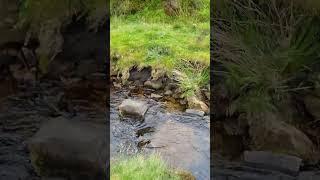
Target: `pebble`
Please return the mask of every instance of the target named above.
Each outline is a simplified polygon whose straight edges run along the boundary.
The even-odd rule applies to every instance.
[[[151,98],[154,98],[159,99],[163,97],[163,96],[157,94],[151,93]]]

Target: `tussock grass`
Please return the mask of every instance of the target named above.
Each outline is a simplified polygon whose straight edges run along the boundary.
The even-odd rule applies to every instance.
[[[178,175],[167,166],[163,160],[157,155],[151,155],[147,158],[141,155],[137,155],[128,159],[124,159],[117,161],[113,164],[111,164],[111,180],[178,180],[180,179]]]
[[[215,13],[212,20],[214,25],[214,30],[215,35],[212,40],[212,49],[214,60],[220,64],[220,71],[215,72],[216,75],[222,77],[232,102],[228,110],[227,114],[232,115],[236,113],[245,113],[249,119],[259,119],[263,113],[271,112],[275,112],[283,101],[295,93],[310,88],[308,80],[309,75],[313,73],[319,62],[319,56],[320,40],[318,35],[320,31],[320,21],[313,13],[302,8],[293,6],[288,3],[284,3],[280,1],[263,1],[245,0],[247,1],[235,2],[229,1],[225,7]]]

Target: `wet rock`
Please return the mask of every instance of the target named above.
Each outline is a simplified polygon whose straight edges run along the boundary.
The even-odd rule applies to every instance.
[[[272,151],[270,152],[281,153],[296,156],[304,160],[308,160],[313,161],[317,159],[314,152],[314,146],[310,139],[302,132],[291,125],[280,120],[273,114],[269,114],[265,116],[266,119],[257,120],[253,122],[250,126],[249,132],[252,139],[252,149],[257,150]]]
[[[151,136],[151,142],[145,147],[145,151],[152,152],[156,151],[160,153],[163,159],[167,161],[174,166],[182,169],[186,169],[190,170],[193,165],[196,165],[195,169],[201,165],[201,171],[197,170],[191,171],[195,177],[203,176],[202,175],[206,177],[209,173],[209,167],[208,160],[210,152],[209,141],[209,134],[203,131],[203,129],[199,131],[185,124],[173,121],[174,120],[169,120],[157,128],[156,132]],[[203,134],[199,139],[198,135]]]
[[[113,86],[116,88],[121,88],[122,87],[120,83],[114,82],[113,81]]]
[[[169,96],[173,94],[174,93],[170,90],[166,90],[168,91],[165,91],[164,95]]]
[[[161,89],[163,86],[162,82],[160,81],[146,81],[144,84],[145,87],[151,88],[157,90]]]
[[[157,94],[151,93],[151,96],[149,97],[153,98],[158,99],[162,98],[162,96]]]
[[[145,114],[148,109],[148,104],[146,102],[138,100],[126,99],[121,103],[121,105],[119,107],[119,111],[121,115],[126,116],[133,116],[143,118]]]
[[[219,180],[296,180],[296,176],[291,176],[280,172],[267,170],[263,169],[249,167],[243,166],[236,166],[238,167],[234,167],[233,166],[234,170],[230,168],[228,169],[213,169],[212,172],[213,176],[212,179]]]
[[[255,166],[263,167],[266,169],[270,168],[271,169],[279,169],[282,171],[287,172],[298,173],[301,165],[302,159],[292,156],[284,154],[281,154],[263,151],[245,151],[244,154],[244,161],[251,164]]]
[[[320,179],[320,172],[318,171],[319,172],[309,171],[311,172],[305,171],[307,172],[301,172],[299,175],[297,180],[316,180]]]
[[[210,122],[210,116],[204,116],[204,118],[202,119],[204,119],[208,122]]]
[[[210,112],[209,111],[209,107],[202,101],[197,98],[198,97],[193,96],[192,97],[188,97],[187,99],[188,103],[188,107],[191,109],[195,109],[197,110],[204,111],[206,113]]]
[[[78,179],[105,179],[106,171],[105,162],[107,162],[108,156],[108,143],[105,137],[107,137],[107,129],[104,125],[78,121],[76,120],[69,120],[61,118],[53,119],[44,124],[32,139],[28,142],[28,146],[31,156],[31,160],[39,175],[47,177],[53,176],[66,177],[70,177]]]
[[[14,166],[4,167],[0,167],[4,169],[0,169],[0,179],[7,180],[11,180],[26,179],[30,178],[30,176],[28,170],[22,165],[16,164],[14,168]]]
[[[308,95],[304,98],[304,102],[307,110],[315,119],[316,120],[320,120],[320,98],[315,96],[309,95]]]
[[[152,69],[149,67],[142,68],[140,71],[138,68],[135,67],[133,68],[129,71],[129,76],[128,80],[131,81],[136,82],[134,81],[138,81],[142,83],[143,83],[152,77],[151,76]]]
[[[155,128],[153,127],[147,126],[145,127],[141,127],[138,129],[136,131],[137,136],[142,136],[147,133],[150,133],[155,131]]]
[[[151,142],[150,140],[146,139],[142,139],[142,140],[138,142],[137,146],[139,147],[137,148],[141,148],[145,146]]]
[[[183,99],[182,99],[179,101],[181,105],[186,105],[187,104],[187,100]]]
[[[169,90],[173,91],[178,88],[179,88],[178,84],[173,82],[171,82],[167,84],[165,88],[165,90]]]
[[[188,109],[187,108],[186,113],[195,115],[203,117],[205,114],[203,111],[201,111],[193,109]]]

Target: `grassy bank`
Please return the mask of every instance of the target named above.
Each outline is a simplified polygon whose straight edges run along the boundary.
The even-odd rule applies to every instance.
[[[111,56],[120,58],[111,62],[113,70],[127,77],[128,70],[134,66],[142,67],[151,66],[153,69],[153,78],[157,78],[161,76],[167,75],[180,81],[182,89],[186,95],[192,95],[198,92],[203,87],[209,84],[210,45],[209,4],[209,0],[197,1],[197,8],[192,8],[182,3],[179,13],[173,16],[166,15],[161,0],[153,0],[143,3],[143,6],[139,6],[133,1],[124,1],[122,5],[128,3],[126,7],[121,7],[117,10],[113,12],[111,19]]]
[[[141,155],[137,155],[137,156],[131,158],[118,161],[112,164],[111,165],[111,180],[178,180],[180,179],[178,175],[172,170],[161,160],[159,156],[155,155],[151,155],[150,157],[146,158]]]
[[[320,31],[320,23],[316,10],[312,9],[308,6],[302,7],[288,1],[279,1],[275,2],[246,0],[241,2],[225,1],[225,4],[220,4],[220,9],[214,12],[213,17],[214,31],[215,35],[212,40],[212,51],[215,58],[216,66],[215,77],[220,80],[227,90],[228,96],[231,102],[225,113],[231,116],[240,113],[246,115],[248,120],[263,119],[263,114],[272,112],[273,113],[278,112],[285,107],[289,107],[292,105],[289,99],[314,88],[319,81],[316,77],[319,72],[319,56],[320,40],[318,35]]]

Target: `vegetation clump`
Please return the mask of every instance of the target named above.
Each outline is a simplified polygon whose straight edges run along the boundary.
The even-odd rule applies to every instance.
[[[312,80],[315,72],[319,72],[319,52],[320,44],[319,42],[320,22],[318,17],[314,15],[314,11],[299,7],[291,3],[280,1],[264,1],[246,0],[244,1],[230,1],[220,2],[220,9],[213,14],[213,32],[215,35],[212,39],[212,50],[215,69],[215,77],[220,77],[220,80],[226,88],[231,103],[225,113],[230,116],[238,114],[245,114],[248,120],[252,120],[261,119],[265,114],[270,112],[275,113],[279,112],[281,108],[291,106],[290,99],[313,88],[316,82]]]
[[[151,155],[147,158],[146,158],[141,155],[137,155],[128,159],[117,161],[115,163],[111,164],[111,180],[167,180],[180,180],[180,177],[172,170],[166,165],[164,161],[160,159],[161,158],[157,155]]]

